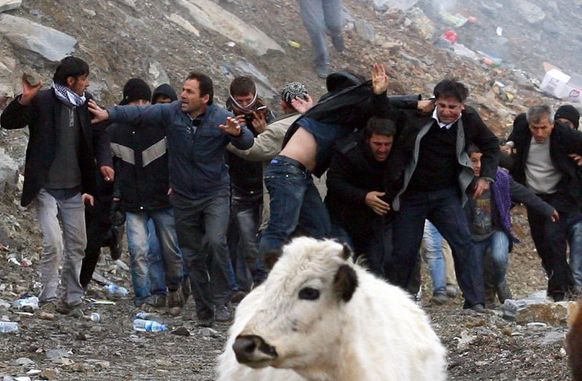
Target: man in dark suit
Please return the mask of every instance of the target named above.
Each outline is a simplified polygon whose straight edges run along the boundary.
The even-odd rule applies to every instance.
[[[62,313],[69,313],[74,310],[80,311],[83,290],[79,278],[82,261],[87,241],[84,216],[84,201],[92,203],[95,186],[95,162],[99,165],[101,173],[106,181],[113,181],[109,141],[102,125],[92,125],[86,102],[93,97],[87,92],[89,69],[87,62],[75,57],[66,57],[60,63],[53,77],[54,85],[51,89],[41,90],[42,83],[32,85],[23,78],[23,93],[10,103],[1,116],[0,122],[3,127],[9,129],[29,127],[30,134],[25,163],[25,179],[21,202],[24,207],[34,202],[43,235],[43,250],[41,264],[41,281],[43,288],[39,298],[44,310],[54,309]],[[61,292],[57,301],[57,290],[59,283],[58,269],[62,258],[64,258],[60,282]]]

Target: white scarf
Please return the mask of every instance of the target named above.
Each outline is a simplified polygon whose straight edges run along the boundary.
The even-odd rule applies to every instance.
[[[81,97],[67,87],[56,83],[54,83],[53,86],[55,95],[59,100],[60,102],[69,107],[76,107],[80,106],[86,102],[86,98],[84,93]]]

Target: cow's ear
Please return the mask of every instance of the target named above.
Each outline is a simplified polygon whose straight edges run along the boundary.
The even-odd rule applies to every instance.
[[[333,289],[335,294],[339,296],[344,302],[350,301],[358,285],[358,279],[357,275],[355,271],[350,265],[344,264],[339,267],[335,275],[334,280]]]
[[[274,266],[278,260],[282,253],[280,250],[271,250],[266,253],[265,258],[265,265],[267,270],[270,271]]]
[[[351,257],[353,253],[351,249],[348,245],[344,243],[343,245],[342,258],[345,260],[347,260]]]

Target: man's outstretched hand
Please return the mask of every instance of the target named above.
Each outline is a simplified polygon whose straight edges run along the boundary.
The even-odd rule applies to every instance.
[[[95,101],[91,99],[88,103],[88,107],[89,111],[93,114],[94,117],[91,121],[93,124],[105,121],[105,120],[109,119],[109,115],[108,111],[100,107]]]

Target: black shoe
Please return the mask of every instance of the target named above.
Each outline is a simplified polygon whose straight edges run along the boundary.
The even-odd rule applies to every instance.
[[[197,322],[197,326],[200,327],[208,328],[212,328],[214,324],[214,318],[209,318],[207,319],[198,319]]]
[[[247,294],[249,293],[241,290],[238,290],[234,292],[231,297],[231,303],[237,304],[241,302]]]
[[[436,292],[438,293],[433,294],[432,299],[431,297],[430,302],[436,305],[443,305],[448,303],[449,301],[449,297],[445,294],[447,293],[440,292]]]
[[[565,293],[561,292],[556,292],[552,294],[552,298],[554,302],[560,302],[564,300],[565,298]]]
[[[505,280],[502,282],[496,285],[496,292],[500,302],[502,304],[504,303],[506,299],[513,299],[511,291],[508,286]]]

